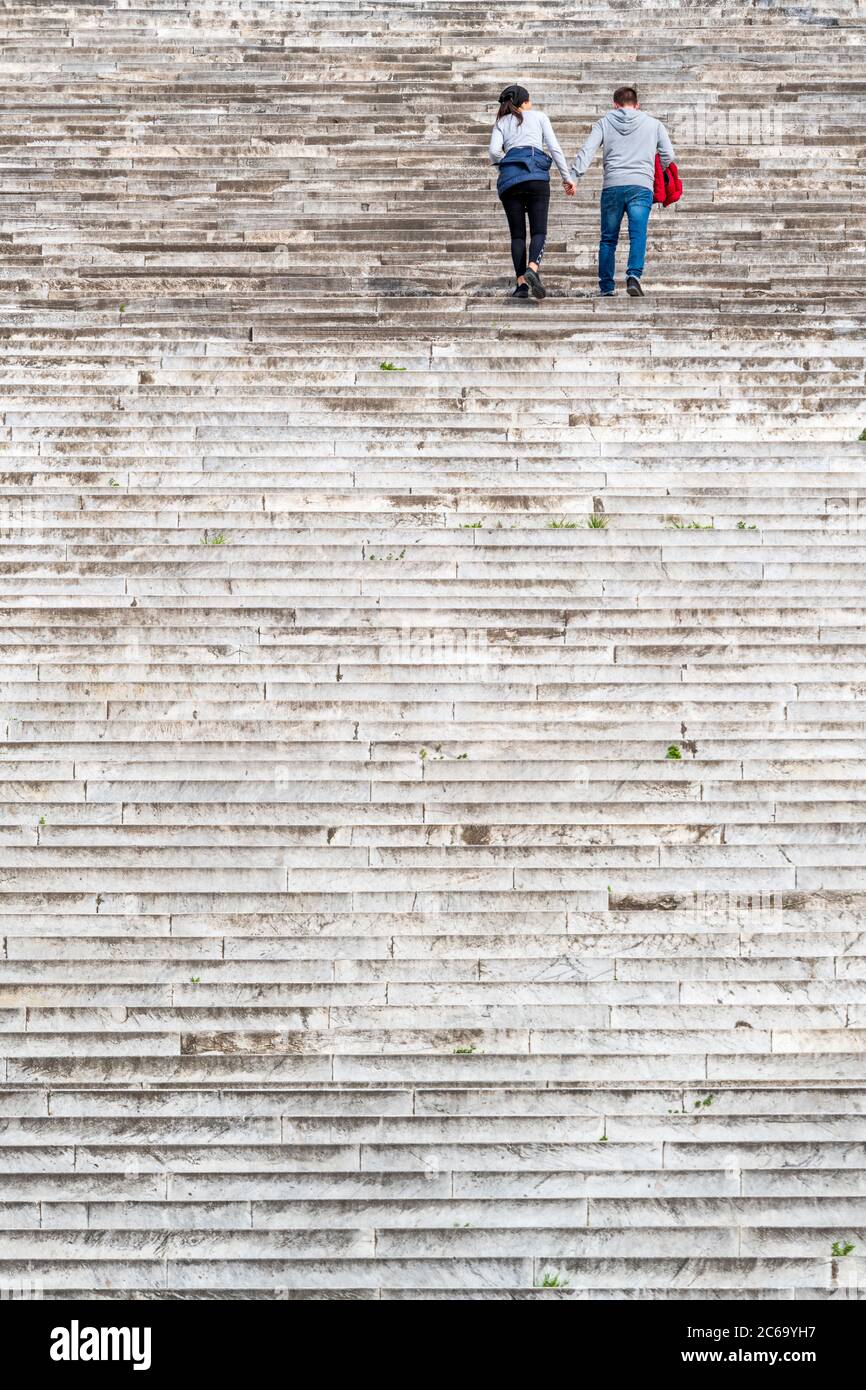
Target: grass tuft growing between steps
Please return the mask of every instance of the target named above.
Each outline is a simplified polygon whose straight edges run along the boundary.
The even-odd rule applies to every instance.
[[[444,752],[441,745],[436,745],[431,761],[456,760],[468,760],[469,755],[466,751],[455,754],[451,754]],[[423,746],[419,751],[419,757],[422,762],[431,757],[429,750]]]
[[[610,518],[606,514],[598,513],[592,513],[583,520],[572,520],[564,518],[550,520],[547,524],[549,529],[579,529],[584,527],[595,530],[608,529]]]
[[[401,560],[405,557],[406,551],[405,547],[399,552],[390,552],[386,555],[382,556],[374,554],[367,555],[366,559],[370,561],[390,561]]]
[[[841,1241],[833,1241],[831,1249],[832,1256],[836,1258],[841,1258],[847,1256],[856,1248],[854,1244],[847,1240]]]

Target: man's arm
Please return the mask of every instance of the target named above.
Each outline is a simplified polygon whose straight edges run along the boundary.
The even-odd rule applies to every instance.
[[[502,132],[498,123],[493,126],[489,147],[489,155],[491,164],[497,166],[500,162],[503,156],[504,148],[504,141]]]
[[[675,159],[675,153],[668,133],[663,123],[658,121],[658,129],[657,148],[663,169],[666,169]]]
[[[601,121],[594,124],[584,145],[575,158],[571,167],[571,175],[577,179],[582,178],[587,171],[595,154],[603,142],[603,127]]]

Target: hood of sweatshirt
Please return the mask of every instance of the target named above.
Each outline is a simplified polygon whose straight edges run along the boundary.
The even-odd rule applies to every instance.
[[[632,133],[646,118],[645,112],[635,108],[614,108],[608,113],[606,118],[620,135],[626,136]]]

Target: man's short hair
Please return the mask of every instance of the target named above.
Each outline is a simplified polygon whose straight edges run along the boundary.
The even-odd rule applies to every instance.
[[[621,86],[613,94],[613,101],[615,105],[623,106],[636,105],[638,100],[637,90],[632,87],[628,86]]]

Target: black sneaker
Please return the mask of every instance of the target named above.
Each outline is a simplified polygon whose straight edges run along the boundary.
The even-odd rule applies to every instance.
[[[528,267],[525,273],[525,277],[533,295],[537,299],[543,299],[546,295],[546,290],[537,271]]]
[[[634,276],[628,276],[626,286],[628,295],[632,297],[644,297],[644,293],[642,289],[640,280]]]
[[[529,290],[527,284],[517,285],[510,297],[520,300],[528,300],[529,296]]]

